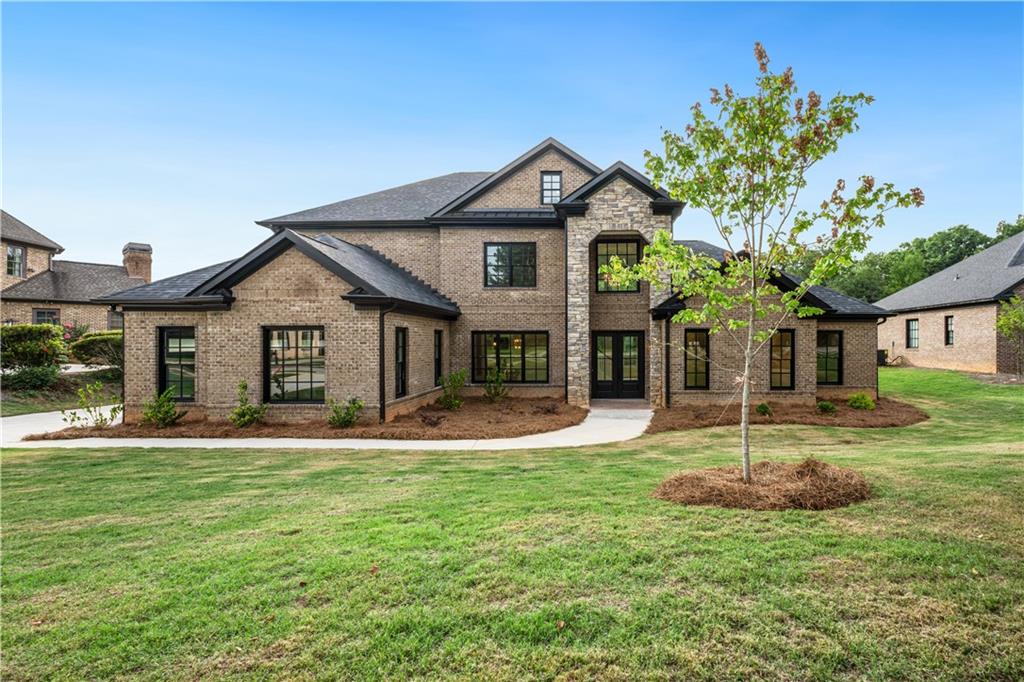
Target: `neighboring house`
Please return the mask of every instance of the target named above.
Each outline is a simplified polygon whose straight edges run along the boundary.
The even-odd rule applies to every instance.
[[[27,323],[72,323],[88,325],[91,331],[121,327],[121,314],[111,310],[109,305],[95,302],[96,297],[150,282],[152,249],[148,244],[129,243],[122,249],[123,265],[96,264],[53,259],[64,250],[61,246],[3,210],[0,234],[7,260],[0,300],[0,319],[4,324]]]
[[[904,364],[987,373],[1010,373],[1015,371],[1015,362],[1009,342],[994,330],[1000,302],[1008,299],[1015,294],[1024,296],[1024,233],[1018,233],[954,265],[878,301],[877,305],[895,313],[879,327],[879,349],[886,351],[890,359],[902,356]]]
[[[488,370],[500,370],[513,395],[562,397],[580,406],[595,398],[639,399],[658,406],[674,400],[725,401],[736,398],[734,374],[721,368],[738,364],[729,340],[708,336],[705,329],[669,325],[668,313],[684,303],[657,286],[613,287],[598,275],[598,267],[613,255],[634,263],[658,229],[670,230],[683,206],[623,162],[603,169],[550,138],[496,172],[450,174],[262,221],[274,234],[240,258],[102,298],[125,312],[127,420],[137,419],[141,403],[170,387],[195,415],[225,416],[236,402],[236,385],[245,379],[253,398],[271,403],[271,419],[306,419],[323,415],[325,398],[360,397],[383,420],[437,398],[441,376],[461,367],[469,372],[469,394],[481,392]],[[841,395],[857,390],[876,391],[876,322],[885,311],[819,287],[807,297],[827,312],[818,319],[793,320],[759,356],[754,389],[759,399],[813,401],[816,395]],[[705,358],[684,360],[683,344]],[[699,249],[724,254],[711,244],[688,242]],[[794,286],[794,280],[782,277],[780,286]]]

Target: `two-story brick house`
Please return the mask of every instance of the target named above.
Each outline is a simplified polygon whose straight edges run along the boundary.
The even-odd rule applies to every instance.
[[[274,234],[239,258],[103,298],[125,313],[127,419],[136,418],[141,403],[169,387],[197,413],[222,418],[234,405],[237,382],[246,380],[253,398],[268,401],[275,419],[304,419],[322,415],[325,399],[362,398],[383,420],[437,398],[440,376],[459,367],[469,370],[471,392],[480,390],[489,369],[500,369],[514,395],[559,396],[585,406],[594,398],[639,399],[658,406],[677,400],[727,400],[735,391],[733,376],[721,369],[732,351],[701,329],[670,329],[669,314],[684,303],[657,286],[614,287],[598,276],[598,268],[613,255],[634,263],[657,230],[669,230],[684,207],[629,166],[618,162],[604,170],[550,138],[495,172],[455,173],[261,221]],[[827,313],[818,319],[794,321],[764,353],[754,391],[780,399],[813,400],[816,395],[875,389],[876,322],[885,311],[820,287],[810,295]],[[722,250],[702,242],[688,242],[695,248],[720,255]]]

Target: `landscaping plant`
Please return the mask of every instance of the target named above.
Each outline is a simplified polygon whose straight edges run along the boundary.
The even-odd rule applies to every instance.
[[[350,398],[347,402],[343,403],[338,402],[333,399],[329,399],[328,403],[330,411],[327,418],[328,424],[333,427],[340,428],[345,428],[354,425],[357,421],[361,412],[365,405],[364,401],[358,398]]]
[[[4,377],[3,382],[3,387],[8,390],[17,391],[33,391],[46,390],[54,387],[60,379],[60,371],[59,366],[50,364],[49,365],[20,367]]]
[[[255,424],[259,424],[263,422],[268,408],[268,404],[262,403],[257,405],[251,403],[248,394],[248,386],[245,380],[239,382],[237,390],[237,399],[238,405],[233,409],[229,415],[229,419],[232,424],[238,428],[243,428]]]
[[[106,427],[111,425],[124,410],[124,403],[117,403],[113,405],[104,413],[103,406],[111,397],[104,393],[102,382],[98,381],[87,385],[77,391],[79,398],[77,408],[72,410],[61,410],[62,420],[71,427]]]
[[[162,393],[156,395],[152,401],[143,403],[142,414],[142,423],[156,425],[159,429],[174,425],[187,414],[187,410],[179,410],[173,397],[174,389],[170,388]]]
[[[867,410],[873,410],[876,408],[876,404],[873,398],[865,392],[858,392],[849,396],[847,403],[852,409]]]
[[[62,329],[56,325],[46,324],[18,324],[0,326],[0,364],[5,369],[25,367],[58,366],[65,360],[67,350],[62,338]]]
[[[1015,373],[1024,377],[1024,300],[1017,294],[1008,300],[1001,302],[995,325],[996,331],[1008,341],[1015,360]]]
[[[770,405],[766,402],[762,402],[756,406],[755,411],[756,409],[757,414],[765,417],[770,418],[773,416],[773,411]]]
[[[87,333],[71,345],[70,350],[74,357],[84,364],[92,366],[111,366],[123,370],[124,363],[123,336],[123,330],[108,330]]]
[[[504,378],[502,373],[497,368],[493,368],[487,372],[485,377],[484,394],[488,401],[493,403],[498,402],[507,397],[508,390],[504,383]]]
[[[90,330],[88,324],[73,323],[69,322],[63,324],[63,338],[66,344],[70,345],[79,339]]]
[[[743,481],[750,482],[749,408],[753,362],[780,326],[793,316],[806,317],[823,312],[801,301],[807,290],[829,279],[867,247],[870,230],[883,227],[886,213],[893,208],[923,205],[924,198],[920,188],[906,192],[863,175],[848,194],[845,181],[840,178],[824,201],[803,204],[800,196],[812,167],[838,150],[840,140],[857,129],[858,112],[874,100],[866,94],[836,94],[826,101],[813,90],[799,97],[791,68],[781,73],[770,72],[768,55],[759,42],[753,47],[759,71],[753,96],[740,96],[728,85],[711,89],[710,105],[718,110],[707,115],[699,102],[691,107],[692,119],[682,134],[665,130],[661,155],[646,151],[646,166],[656,185],[665,186],[672,197],[709,215],[727,249],[723,262],[674,242],[671,232],[658,231],[640,263],[628,268],[616,257],[600,271],[616,286],[645,281],[665,290],[669,284],[688,304],[671,318],[674,323],[707,324],[712,334],[721,335],[739,348],[740,365],[719,368],[735,376],[742,403],[740,442]],[[783,272],[810,256],[812,261],[803,280],[789,280]]]
[[[816,406],[818,411],[823,414],[835,414],[836,410],[836,406],[832,402],[828,401],[818,401]]]
[[[466,381],[467,374],[465,369],[460,369],[441,378],[442,396],[437,400],[441,406],[449,410],[455,410],[462,406],[463,400],[460,395]]]

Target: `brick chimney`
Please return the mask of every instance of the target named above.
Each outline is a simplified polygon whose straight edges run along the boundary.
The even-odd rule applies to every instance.
[[[152,249],[151,245],[142,243],[129,242],[122,248],[123,260],[123,264],[127,271],[129,277],[141,278],[147,283],[151,282],[152,256]]]

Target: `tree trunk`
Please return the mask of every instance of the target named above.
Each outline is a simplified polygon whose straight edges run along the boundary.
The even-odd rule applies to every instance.
[[[747,343],[744,354],[744,364],[742,380],[741,422],[742,475],[744,483],[751,483],[750,445],[749,438],[750,421],[749,417],[750,407],[750,382],[754,335],[752,323],[747,330]]]

